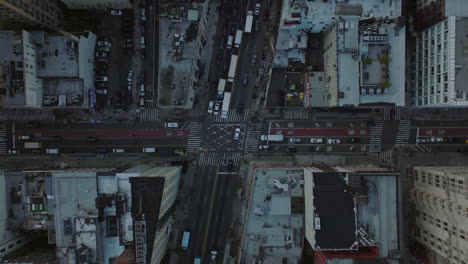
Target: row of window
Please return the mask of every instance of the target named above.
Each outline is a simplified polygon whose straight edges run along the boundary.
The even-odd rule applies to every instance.
[[[6,252],[8,248],[9,251],[15,247],[15,243],[10,243],[7,247],[1,248],[0,249],[0,254],[2,254]],[[20,240],[17,240],[16,242],[16,246],[19,246],[22,242],[21,238]]]

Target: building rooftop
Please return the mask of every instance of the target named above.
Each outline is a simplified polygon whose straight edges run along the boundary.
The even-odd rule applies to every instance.
[[[193,75],[195,71],[197,55],[199,51],[199,44],[197,40],[200,22],[199,22],[203,8],[197,5],[176,4],[169,5],[159,20],[159,32],[160,40],[159,45],[160,55],[159,64],[160,68],[159,73],[159,104],[163,106],[191,106],[193,102],[191,91],[193,83]]]
[[[48,36],[48,43],[37,49],[37,54],[39,63],[38,72],[38,77],[61,78],[77,78],[79,75],[79,66],[78,41],[79,40],[63,36]]]
[[[356,215],[356,209],[352,194],[346,189],[345,182],[345,173],[333,172],[321,172],[313,174],[314,185],[313,190],[313,203],[315,214],[315,245],[311,245],[318,250],[353,250],[357,249]]]
[[[293,209],[300,207],[299,204],[303,204],[303,187],[302,189],[303,175],[302,170],[298,169],[259,169],[254,172],[255,181],[252,191],[248,215],[247,219],[243,250],[243,255],[245,262],[252,263],[256,259],[261,260],[265,263],[279,264],[283,263],[283,258],[287,258],[289,263],[298,263],[301,258],[303,245],[302,240],[303,236],[302,232],[304,223],[303,218],[303,211]]]

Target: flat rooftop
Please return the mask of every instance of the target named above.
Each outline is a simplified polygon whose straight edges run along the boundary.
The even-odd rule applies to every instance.
[[[263,169],[259,168],[254,173],[255,182],[252,191],[245,232],[242,253],[245,263],[252,263],[256,259],[262,259],[264,263],[279,264],[283,263],[283,257],[287,258],[289,263],[298,263],[302,256],[304,223],[303,204],[304,199],[303,192],[303,169]]]
[[[319,221],[319,228],[315,225],[315,248],[322,250],[334,250],[348,250],[357,249],[356,216],[356,210],[352,194],[347,190],[344,180],[346,173],[334,172],[321,172],[313,174],[314,185],[313,190],[313,203],[315,211],[315,221]]]
[[[189,96],[193,82],[192,77],[195,70],[195,61],[199,46],[196,41],[199,28],[199,20],[201,8],[195,8],[191,5],[179,5],[169,8],[167,12],[179,15],[177,18],[173,16],[162,17],[159,21],[159,53],[161,54],[159,60],[159,96],[159,104],[162,106],[183,106],[192,104],[194,99]]]
[[[79,42],[64,36],[48,36],[48,44],[38,48],[37,53],[39,63],[38,72],[37,71],[39,77],[79,77],[79,66],[78,47]]]

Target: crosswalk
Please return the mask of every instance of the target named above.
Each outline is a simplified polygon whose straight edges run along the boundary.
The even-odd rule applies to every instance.
[[[407,144],[409,143],[410,135],[410,131],[411,127],[410,120],[400,120],[399,125],[399,126],[396,138],[396,144]]]
[[[417,144],[411,144],[413,145],[408,145],[408,148],[415,152],[431,152],[431,145]]]
[[[384,112],[384,120],[401,120],[401,107],[393,106],[386,106],[383,108]]]
[[[260,132],[259,130],[248,130],[247,132],[245,146],[245,152],[256,152],[258,149],[259,142]]]
[[[7,132],[5,123],[0,123],[0,154],[6,154],[7,152]]]
[[[236,109],[230,109],[228,113],[228,117],[226,118],[222,118],[220,113],[219,115],[211,114],[209,118],[215,122],[226,123],[230,123],[241,122],[248,119],[249,115],[249,109],[243,109],[245,110],[241,113],[238,113]]]
[[[372,126],[371,132],[370,145],[369,152],[380,152],[381,150],[381,146],[383,127],[383,123],[384,122],[380,121],[373,127]]]
[[[242,158],[242,153],[240,152],[202,152],[199,156],[197,165],[202,166],[227,166],[230,160],[234,161],[233,162],[233,166],[239,166]]]
[[[385,166],[393,166],[392,157],[392,150],[390,149],[391,150],[386,150],[381,152],[380,155],[380,165]]]
[[[145,109],[138,113],[137,114],[137,118],[143,121],[159,121],[159,109]]]
[[[196,152],[199,150],[201,141],[202,131],[202,125],[201,123],[191,122],[188,126],[189,131],[189,135],[187,143],[187,152]]]

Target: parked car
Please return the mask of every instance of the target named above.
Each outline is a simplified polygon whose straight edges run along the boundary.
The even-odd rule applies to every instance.
[[[20,150],[13,149],[9,149],[11,150],[8,150],[8,154],[12,155],[19,154],[20,154]]]
[[[95,91],[97,92],[95,93],[100,94],[107,94],[108,93],[107,89],[99,89]]]
[[[240,128],[237,128],[235,129],[234,140],[239,140],[240,136],[240,132],[241,132]]]
[[[430,140],[430,142],[435,143],[440,143],[444,142],[444,138],[440,137],[431,137]]]
[[[351,138],[350,137],[350,142],[353,143],[359,143],[360,141],[360,139],[355,137]]]
[[[96,142],[97,140],[97,138],[95,137],[91,137],[91,136],[87,138],[87,141],[90,142]]]
[[[54,141],[62,141],[63,139],[63,137],[59,136],[54,136],[52,137]]]
[[[95,85],[96,87],[101,88],[107,88],[108,84],[105,82],[96,82]]]
[[[269,148],[269,145],[259,145],[259,149],[261,150],[265,150]]]
[[[213,113],[214,101],[210,101],[209,104],[208,108],[208,112],[209,114]]]
[[[259,32],[260,28],[260,22],[261,21],[257,20],[256,20],[255,25],[254,29],[255,27],[255,32]]]
[[[108,41],[98,41],[97,43],[98,47],[102,47],[106,46],[104,47],[109,47],[109,48],[111,47],[111,43]]]
[[[106,58],[108,57],[108,53],[100,51],[101,52],[96,52],[96,57],[101,58]]]
[[[323,138],[311,138],[310,141],[310,143],[314,143],[319,144],[323,143]]]
[[[97,50],[98,51],[106,52],[110,52],[110,47],[104,46],[100,47],[98,47]]]
[[[289,143],[297,143],[301,142],[301,138],[289,138]]]
[[[258,2],[255,6],[255,12],[254,12],[256,16],[260,15],[260,12],[261,6]]]
[[[328,138],[327,140],[327,144],[340,144],[341,140],[340,142],[340,139]]]
[[[417,138],[416,141],[416,143],[429,143],[430,142],[429,138]]]
[[[125,151],[125,149],[118,148],[114,148],[113,151],[113,153],[124,153]]]
[[[116,16],[121,16],[122,15],[122,11],[120,10],[112,10],[110,11],[111,15]]]
[[[251,65],[254,66],[256,63],[257,59],[257,55],[254,54],[251,61]]]
[[[96,76],[95,79],[96,82],[106,82],[108,81],[108,77],[106,76]]]

